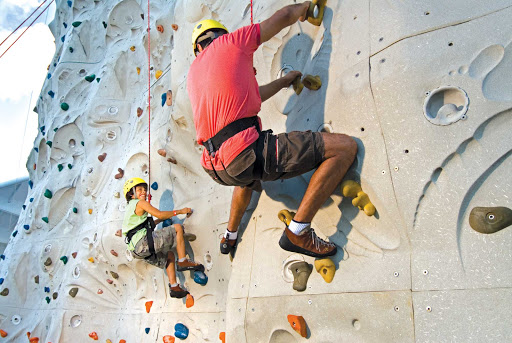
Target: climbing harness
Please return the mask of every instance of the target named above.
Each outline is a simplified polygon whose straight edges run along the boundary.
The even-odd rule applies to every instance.
[[[260,134],[261,131],[259,125],[258,116],[250,117],[239,119],[229,124],[222,129],[214,136],[207,140],[202,143],[208,151],[211,157],[214,157],[216,153],[220,148],[223,143],[238,133],[247,129],[254,126]]]
[[[155,224],[152,217],[148,217],[145,221],[134,228],[128,231],[125,238],[125,243],[128,244],[130,243],[133,236],[140,230],[146,228],[146,236],[148,244],[150,255],[144,258],[146,260],[151,260],[156,261],[156,252],[154,246],[154,242],[152,234],[155,228]]]

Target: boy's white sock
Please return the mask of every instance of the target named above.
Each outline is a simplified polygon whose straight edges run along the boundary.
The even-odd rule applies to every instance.
[[[184,262],[186,259],[186,257],[178,259],[178,262]]]
[[[172,287],[176,287],[180,285],[177,283],[169,285]]]
[[[298,222],[293,220],[290,223],[290,225],[288,227],[289,230],[296,235],[300,235],[302,231],[310,227],[311,223]]]
[[[233,232],[232,232],[228,230],[226,230],[226,232],[225,237],[229,239],[229,240],[233,240],[237,239],[237,235],[238,233],[237,231]]]

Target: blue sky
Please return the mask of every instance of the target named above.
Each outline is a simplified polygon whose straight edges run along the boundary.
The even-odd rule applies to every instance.
[[[38,128],[37,114],[32,111],[36,103],[47,73],[46,69],[52,58],[55,51],[54,37],[46,25],[53,19],[56,4],[52,4],[48,9],[38,20],[10,49],[0,60],[0,127],[2,128],[0,136],[0,159],[2,166],[0,170],[0,183],[28,175],[25,165],[33,144]],[[45,0],[0,0],[0,43],[4,39]],[[7,48],[24,30],[30,23],[51,0],[47,0],[38,12],[33,16],[12,36],[0,46],[0,56]]]

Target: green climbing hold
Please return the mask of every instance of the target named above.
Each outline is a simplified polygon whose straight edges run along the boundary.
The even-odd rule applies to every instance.
[[[90,74],[92,75],[85,76],[85,80],[89,82],[95,81],[93,80],[96,78],[95,74]]]
[[[71,288],[69,292],[69,295],[74,298],[76,295],[78,291],[78,288],[76,287],[72,288]]]
[[[42,220],[46,223],[50,222],[49,221],[48,217],[42,217]]]
[[[76,21],[72,23],[72,26],[75,27],[75,28],[80,26],[82,22],[80,21]]]
[[[75,207],[73,207],[73,213],[75,213],[75,215],[78,211],[79,210]]]
[[[512,210],[506,207],[476,207],[472,209],[469,218],[469,222],[471,227],[476,231],[480,233],[486,234],[490,234],[495,233],[511,225],[512,225]]]
[[[96,78],[96,80],[99,84],[100,81],[100,78]]]
[[[84,141],[81,141],[81,145],[84,146]]]
[[[5,296],[7,296],[9,294],[9,290],[10,289],[6,288],[0,292],[0,295]]]
[[[107,23],[104,21],[102,22],[105,29],[107,28]]]
[[[69,109],[69,105],[68,104],[64,102],[63,104],[62,102],[60,106],[62,110],[67,111]]]
[[[57,132],[58,130],[58,128],[54,128],[54,132]]]
[[[67,256],[63,256],[59,259],[65,264],[63,265],[66,265],[68,261],[68,257]]]
[[[49,304],[51,300],[50,297],[47,296],[45,299],[47,303],[48,304]]]
[[[75,52],[73,51],[75,50],[71,47],[69,47],[70,54],[71,53]]]
[[[52,141],[47,141],[46,143],[51,149],[52,145]]]
[[[73,166],[70,164],[67,165],[69,169],[72,169]]]
[[[46,198],[51,199],[52,197],[52,192],[48,189],[46,189],[44,193],[44,195]]]
[[[62,171],[64,167],[63,166],[62,164],[58,164],[58,166],[57,166],[60,173]]]

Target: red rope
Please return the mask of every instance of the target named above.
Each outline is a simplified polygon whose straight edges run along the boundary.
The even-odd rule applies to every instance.
[[[47,0],[44,0],[27,18],[15,29],[0,43],[0,46],[13,34],[31,17]]]
[[[150,176],[151,174],[150,169],[151,161],[150,163],[151,151],[151,137],[150,133],[151,131],[150,127],[151,117],[151,97],[150,93],[151,83],[151,75],[150,73],[151,69],[150,64],[151,66],[150,37],[150,0],[148,0],[148,11],[147,15],[148,23],[148,77],[148,202],[151,203],[151,189]]]
[[[52,0],[45,8],[27,27],[20,35],[0,56],[1,59],[7,52],[23,35],[34,23],[48,8],[54,1],[55,0]]]
[[[253,0],[250,1],[251,9],[251,26],[253,23]]]

